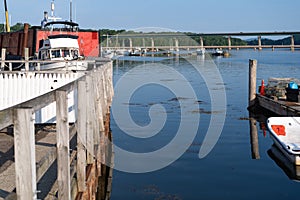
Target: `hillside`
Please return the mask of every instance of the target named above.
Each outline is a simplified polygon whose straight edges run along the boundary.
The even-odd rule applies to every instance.
[[[290,37],[288,37],[281,39],[277,40],[273,40],[264,38],[261,40],[262,45],[289,45],[291,44],[291,40]],[[300,45],[300,35],[294,35],[294,39],[295,45]],[[256,39],[254,40],[246,41],[248,45],[256,45],[258,44],[258,40]]]

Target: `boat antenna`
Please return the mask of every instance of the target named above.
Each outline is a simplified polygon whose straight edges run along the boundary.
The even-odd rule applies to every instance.
[[[70,0],[70,22],[72,22],[72,0]]]
[[[54,18],[54,8],[55,10],[54,0],[52,0],[51,5],[51,17]]]
[[[54,13],[55,15],[54,11],[55,9],[54,0],[52,0],[51,5],[51,15],[52,16],[48,17],[48,19],[54,21],[62,19],[59,17],[55,17]]]
[[[10,32],[9,15],[8,17],[8,13],[7,4],[6,0],[4,0],[5,13],[6,21],[6,32]]]

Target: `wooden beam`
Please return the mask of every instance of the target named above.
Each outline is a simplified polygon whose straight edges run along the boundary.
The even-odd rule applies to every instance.
[[[77,179],[78,191],[83,193],[86,189],[86,163],[87,165],[86,156],[86,152],[87,132],[87,103],[86,99],[87,95],[86,88],[86,82],[84,81],[79,81],[78,84],[78,117],[77,121],[78,125],[77,140],[77,153],[78,151],[77,160]]]
[[[35,147],[34,122],[33,115],[33,110],[30,108],[19,108],[14,110],[14,116],[13,114],[14,124],[14,142],[15,160],[16,182],[16,186],[17,196],[18,200],[28,200],[37,198],[36,191],[37,188],[36,183],[36,170]]]
[[[86,147],[88,152],[87,157],[87,163],[89,164],[93,164],[95,155],[94,150],[94,128],[93,126],[94,122],[92,121],[96,120],[93,118],[93,110],[94,108],[90,105],[92,105],[93,97],[93,90],[92,79],[91,77],[87,75],[86,77],[87,85],[87,93],[86,100],[88,104],[87,107],[87,145]]]
[[[58,189],[59,187],[58,194],[58,199],[63,200],[71,200],[71,191],[70,170],[70,166],[69,145],[69,141],[68,114],[67,91],[56,91],[56,116],[57,122],[56,126],[57,130],[57,165],[58,165],[57,169]]]
[[[2,129],[7,127],[12,124],[13,124],[13,113],[12,109],[8,109],[6,110],[0,111],[0,130],[2,130]]]

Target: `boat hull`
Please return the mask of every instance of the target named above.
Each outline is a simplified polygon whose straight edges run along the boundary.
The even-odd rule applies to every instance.
[[[296,165],[300,165],[300,136],[299,132],[300,128],[300,117],[272,117],[268,119],[268,127],[270,132],[270,136],[274,143],[277,147],[292,163]],[[283,128],[279,132],[279,128],[275,128],[278,127],[285,127]]]
[[[55,70],[72,71],[83,71],[87,70],[88,66],[86,62],[80,61],[73,61],[69,62],[54,62],[44,63],[40,65],[40,70],[42,71],[51,70]],[[37,70],[37,67],[36,68]]]

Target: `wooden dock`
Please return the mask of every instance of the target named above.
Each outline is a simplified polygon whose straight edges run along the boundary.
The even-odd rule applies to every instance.
[[[0,111],[0,199],[16,199],[20,200],[37,199],[60,199],[64,200],[77,199],[108,199],[111,191],[112,175],[112,168],[108,167],[112,165],[113,158],[110,128],[110,114],[109,110],[113,96],[112,73],[112,63],[108,61],[89,61],[92,69],[84,72],[77,72],[82,74],[73,80],[48,91],[38,96],[4,109]],[[35,113],[54,102],[56,106],[56,124],[35,124]],[[75,104],[77,112],[75,122],[69,123],[69,116],[68,93],[74,92],[77,104]],[[23,72],[21,81],[29,81],[25,77],[39,76],[42,72]],[[4,73],[0,72],[0,76],[5,77]]]
[[[296,102],[292,102],[280,100],[274,100],[270,98],[258,94],[256,95],[257,103],[258,105],[280,116],[300,116],[300,103]]]
[[[262,95],[257,93],[257,87],[256,85],[257,81],[256,77],[257,65],[257,61],[255,60],[249,60],[249,97],[248,95],[249,100],[248,104],[249,106],[248,108],[251,112],[251,110],[255,110],[255,108],[260,107],[265,109],[277,115],[282,116],[300,116],[300,102],[292,102],[284,100],[278,100],[277,98],[273,98]]]

